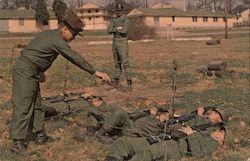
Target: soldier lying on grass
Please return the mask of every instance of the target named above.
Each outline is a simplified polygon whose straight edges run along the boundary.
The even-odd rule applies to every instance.
[[[140,138],[124,137],[118,139],[113,143],[111,153],[106,157],[105,161],[121,161],[130,159],[134,161],[141,160],[154,160],[167,158],[168,159],[179,159],[184,156],[192,155],[195,156],[199,156],[203,155],[210,154],[216,150],[218,146],[223,145],[225,132],[225,128],[222,126],[224,122],[228,122],[228,117],[227,113],[220,111],[220,113],[214,110],[207,111],[205,115],[203,115],[205,109],[201,108],[197,108],[197,118],[189,122],[189,124],[194,126],[183,126],[176,130],[172,130],[167,133],[163,132],[161,133],[165,135],[151,136],[146,138],[144,137]],[[152,139],[157,139],[155,140],[152,143]],[[227,132],[228,136],[229,136],[230,132]],[[202,115],[203,117],[199,116]]]
[[[87,134],[74,138],[80,141],[86,140],[86,137],[95,135],[100,138],[104,139],[105,142],[105,138],[109,134],[110,136],[115,135],[122,135],[138,137],[139,136],[147,136],[150,134],[155,134],[159,133],[160,127],[157,126],[158,124],[167,120],[168,118],[168,110],[161,108],[151,108],[148,110],[135,112],[133,113],[128,113],[121,109],[112,107],[98,103],[99,107],[95,108],[89,107],[87,110]]]
[[[186,135],[184,137],[177,140],[167,140],[161,141],[151,145],[146,138],[141,138],[123,137],[117,140],[113,143],[111,152],[107,156],[104,161],[140,161],[153,161],[157,160],[161,161],[165,161],[170,159],[179,160],[184,157],[202,157],[209,156],[218,149],[218,147],[226,146],[231,147],[232,143],[232,138],[231,132],[223,127],[217,129],[208,134],[205,134],[201,131],[196,131],[189,127],[183,127],[178,130],[182,132]]]

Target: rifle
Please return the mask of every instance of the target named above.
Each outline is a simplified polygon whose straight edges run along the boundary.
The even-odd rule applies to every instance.
[[[146,109],[142,111],[131,112],[133,113],[128,113],[130,119],[135,120],[139,119],[140,118],[145,117],[149,115],[150,115],[150,110],[148,109]]]
[[[171,131],[163,133],[159,134],[161,135],[155,136],[150,136],[145,139],[151,144],[157,143],[160,140],[168,140],[172,139],[176,141],[178,141],[178,140],[187,136],[184,132],[178,130],[172,131]],[[211,127],[221,127],[219,128],[223,127],[224,123],[222,122],[217,124],[209,123],[201,125],[199,125],[191,127],[193,130],[200,131],[204,131]]]
[[[193,111],[192,110],[191,114],[184,114],[177,118],[175,118],[171,119],[166,122],[161,123],[156,126],[158,126],[163,129],[166,127],[172,126],[173,125],[177,123],[183,123],[191,120],[195,118],[197,114],[197,110]],[[223,104],[223,102],[220,102],[220,103],[213,105],[211,105],[204,107],[204,113],[205,113],[210,110],[216,109],[219,105]]]
[[[176,87],[177,89],[176,84],[176,79],[177,67],[177,63],[175,59],[173,61],[173,79],[172,84],[173,96],[171,102],[170,114],[170,118],[172,119],[174,118],[175,108],[175,104],[174,104],[176,93]]]
[[[45,118],[45,120],[54,119],[60,117],[67,116],[79,113],[85,110],[82,108],[78,108],[80,109],[76,109],[62,112],[54,116],[49,117]]]

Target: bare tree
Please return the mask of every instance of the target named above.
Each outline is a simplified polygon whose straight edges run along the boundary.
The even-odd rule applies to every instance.
[[[198,10],[206,9],[207,10],[220,10],[220,11],[224,10],[225,4],[224,5],[224,0],[192,0],[187,3],[187,9]],[[230,14],[233,9],[236,3],[235,0],[228,0],[228,11]]]
[[[8,0],[1,0],[0,3],[0,8],[3,9],[9,8],[9,5]]]

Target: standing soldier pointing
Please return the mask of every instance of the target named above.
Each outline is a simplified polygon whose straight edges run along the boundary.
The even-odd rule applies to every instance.
[[[109,34],[113,34],[113,46],[112,44],[113,55],[115,66],[115,74],[114,79],[116,87],[119,83],[120,76],[122,71],[122,64],[126,75],[127,83],[128,86],[131,91],[132,89],[132,83],[131,72],[129,63],[128,52],[128,36],[129,20],[124,13],[124,5],[120,2],[118,2],[115,7],[115,11],[116,17],[112,19],[108,28],[108,32]]]
[[[80,31],[83,31],[84,24],[77,15],[72,14],[66,17],[65,18],[62,24],[60,24],[58,29],[45,31],[40,33],[29,43],[27,47],[22,50],[20,55],[12,69],[13,87],[12,95],[14,104],[12,118],[10,133],[10,137],[13,141],[11,151],[18,154],[27,154],[27,137],[28,133],[33,131],[36,135],[35,140],[37,144],[44,144],[53,140],[52,138],[46,135],[44,128],[44,110],[42,107],[39,83],[39,73],[44,72],[50,67],[59,54],[60,54],[71,62],[89,73],[106,81],[110,81],[109,75],[95,70],[93,66],[76,52],[72,50],[67,43],[71,42]]]

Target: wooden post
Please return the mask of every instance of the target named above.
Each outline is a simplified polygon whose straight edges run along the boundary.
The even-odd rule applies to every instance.
[[[224,6],[225,10],[224,8],[225,16],[225,39],[229,38],[228,37],[228,0],[224,0]]]
[[[13,59],[14,59],[15,47],[12,47],[11,50],[11,57],[9,66],[9,70],[8,77],[10,81],[11,79],[12,70],[11,72],[12,69]]]
[[[68,59],[65,65],[65,71],[64,76],[64,80],[63,93],[66,93],[66,89],[68,78],[68,77],[69,64],[67,63],[69,63]]]

